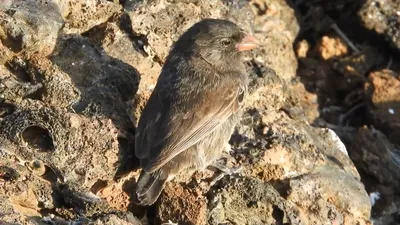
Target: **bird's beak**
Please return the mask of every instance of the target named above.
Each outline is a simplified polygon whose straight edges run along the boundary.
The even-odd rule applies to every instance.
[[[239,44],[235,45],[239,52],[251,50],[256,48],[258,46],[258,42],[256,38],[253,36],[249,34],[246,34],[246,35]]]

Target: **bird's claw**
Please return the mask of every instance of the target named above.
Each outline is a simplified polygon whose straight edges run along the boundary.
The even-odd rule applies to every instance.
[[[216,168],[222,172],[220,173],[211,181],[210,185],[212,186],[217,182],[222,179],[225,175],[233,175],[239,173],[241,170],[242,172],[242,167],[239,166],[237,167],[228,168],[227,166],[217,162],[211,165]]]
[[[226,144],[225,147],[224,151],[229,154],[233,153],[234,152],[231,146],[232,145]]]
[[[222,164],[218,162],[216,162],[211,165],[211,166],[216,168],[222,172],[223,173],[227,175],[232,175],[237,173],[241,171],[243,169],[239,166],[240,167],[234,167],[230,168],[225,165]]]
[[[232,175],[236,174],[242,171],[242,167],[240,166],[236,167],[233,167],[229,169],[229,173],[226,174]]]

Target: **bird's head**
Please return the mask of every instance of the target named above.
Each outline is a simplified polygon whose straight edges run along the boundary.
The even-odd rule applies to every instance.
[[[234,23],[226,20],[216,19],[205,19],[195,24],[184,33],[175,44],[174,49],[177,52],[182,52],[192,56],[193,55],[199,56],[208,63],[217,68],[221,68],[232,67],[241,66],[241,60],[242,52],[245,51],[251,50],[257,47],[257,40],[251,35],[246,33]]]

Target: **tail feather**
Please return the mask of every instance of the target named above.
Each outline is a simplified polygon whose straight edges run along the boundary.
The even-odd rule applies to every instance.
[[[157,171],[153,173],[146,173],[146,172],[142,170],[136,187],[136,197],[140,205],[151,205],[157,200],[163,189],[167,180],[166,178],[162,178],[160,175],[160,171]]]

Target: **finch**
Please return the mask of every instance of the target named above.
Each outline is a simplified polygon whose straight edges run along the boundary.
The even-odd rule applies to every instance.
[[[234,23],[226,20],[216,19],[205,19],[191,26],[175,43],[169,53],[153,91],[141,114],[135,136],[135,155],[140,161],[141,173],[136,186],[136,197],[139,205],[151,205],[157,200],[167,182],[172,180],[179,173],[192,173],[198,170],[202,170],[220,158],[241,116],[241,107],[247,95],[248,76],[245,69],[245,64],[242,56],[243,52],[257,47],[257,42],[254,37],[246,33]]]

